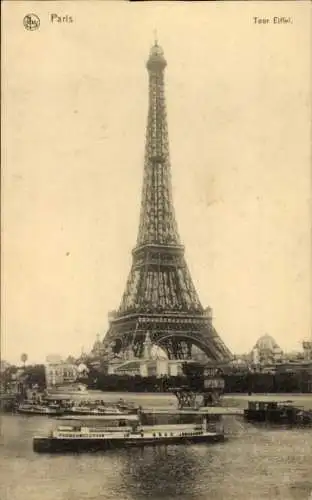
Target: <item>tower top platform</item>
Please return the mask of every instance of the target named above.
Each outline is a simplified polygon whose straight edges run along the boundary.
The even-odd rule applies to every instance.
[[[167,63],[165,59],[163,50],[161,46],[159,46],[157,41],[156,40],[150,51],[149,58],[146,65],[148,70],[151,71],[164,70],[165,66],[166,68]]]

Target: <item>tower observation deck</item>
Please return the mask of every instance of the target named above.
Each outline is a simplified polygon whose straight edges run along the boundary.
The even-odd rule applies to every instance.
[[[224,361],[231,358],[231,354],[212,325],[212,319],[202,306],[195,288],[184,257],[184,247],[181,243],[177,226],[172,196],[171,175],[166,107],[165,98],[164,73],[167,65],[162,48],[156,42],[151,49],[146,65],[149,78],[149,97],[143,182],[139,228],[136,245],[132,252],[132,265],[119,309],[110,318],[109,329],[103,341],[103,349],[120,355],[131,350],[134,357],[143,357],[144,343],[147,333],[153,344],[162,348],[167,354],[169,359],[192,360],[192,349],[194,345],[205,353],[208,358],[215,361]]]

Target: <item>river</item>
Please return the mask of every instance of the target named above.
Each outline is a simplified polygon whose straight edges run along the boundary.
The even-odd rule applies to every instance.
[[[227,443],[212,445],[175,446],[106,452],[101,454],[56,456],[35,454],[32,450],[32,435],[49,430],[55,421],[45,417],[31,417],[5,414],[1,416],[0,477],[0,500],[139,500],[143,499],[164,500],[276,500],[307,500],[312,498],[312,430],[270,429],[259,428],[243,422],[241,418],[227,417],[226,427],[230,435]],[[121,397],[135,401],[144,406],[166,406],[175,404],[174,398],[169,395],[102,394],[101,398],[113,400]],[[296,403],[312,409],[312,395],[284,396],[278,399],[291,399]],[[249,397],[234,395],[225,399],[229,404],[244,407]]]

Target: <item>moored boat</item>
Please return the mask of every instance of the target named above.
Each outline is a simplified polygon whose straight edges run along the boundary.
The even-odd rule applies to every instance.
[[[127,414],[127,412],[125,411],[121,411],[119,408],[115,407],[97,406],[99,407],[85,406],[74,406],[66,410],[67,415],[120,415]]]
[[[247,409],[244,410],[244,419],[250,422],[263,422],[275,424],[300,426],[304,425],[312,425],[312,411],[301,408],[292,404],[292,401],[249,401]]]
[[[92,415],[96,416],[107,415],[119,415],[136,414],[138,410],[134,407],[128,406],[121,407],[117,404],[109,405],[102,402],[95,403],[92,401],[76,402],[72,401],[68,401],[65,403],[61,400],[59,401],[45,398],[37,401],[30,400],[25,401],[17,406],[16,410],[18,413],[30,415],[47,415],[51,416],[66,415],[81,416]]]
[[[63,414],[63,410],[59,407],[55,406],[50,406],[28,402],[30,403],[24,402],[17,407],[17,412],[21,414],[34,415],[56,416],[61,415]]]
[[[79,395],[85,396],[89,394],[87,387],[85,384],[78,383],[74,383],[72,384],[65,384],[57,386],[49,387],[47,391],[47,395],[50,397],[56,397],[62,395],[68,395],[72,396]]]
[[[184,424],[142,425],[139,417],[126,420],[126,425],[111,428],[107,427],[95,426],[89,423],[83,422],[73,426],[65,426],[58,427],[47,436],[35,436],[33,440],[33,448],[35,452],[48,453],[77,452],[91,452],[118,448],[139,447],[162,445],[170,445],[198,443],[213,443],[224,441],[225,437],[224,431],[219,418],[212,418],[207,414],[202,414],[202,423]],[[120,417],[120,421],[124,420],[124,417]]]

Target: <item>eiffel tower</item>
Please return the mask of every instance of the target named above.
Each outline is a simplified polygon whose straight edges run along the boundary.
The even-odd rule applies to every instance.
[[[141,358],[144,354],[146,340],[164,350],[169,359],[191,360],[194,345],[212,361],[225,361],[231,359],[231,354],[222,341],[212,324],[211,309],[202,307],[184,257],[184,247],[181,243],[177,227],[172,197],[171,174],[164,88],[164,71],[167,64],[162,49],[156,41],[152,48],[146,65],[149,76],[149,101],[143,184],[139,229],[136,245],[132,252],[132,265],[119,309],[109,316],[110,323],[108,331],[103,341],[103,350],[120,356],[130,351],[134,357]]]

